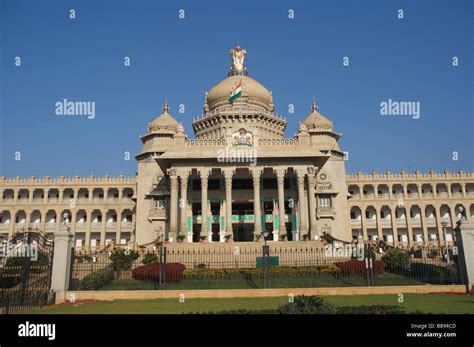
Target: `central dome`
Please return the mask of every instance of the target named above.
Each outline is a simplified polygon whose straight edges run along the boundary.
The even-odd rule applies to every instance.
[[[210,90],[207,96],[207,102],[211,109],[217,104],[221,102],[227,103],[233,89],[241,82],[242,88],[242,96],[249,99],[254,99],[262,102],[268,105],[272,104],[272,94],[261,84],[248,76],[238,75],[234,75],[225,79],[220,82]]]

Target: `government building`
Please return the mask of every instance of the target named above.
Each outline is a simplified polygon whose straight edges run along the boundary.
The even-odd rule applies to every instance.
[[[0,178],[0,237],[5,240],[16,232],[30,227],[51,235],[65,221],[70,223],[76,249],[99,250],[110,244],[150,245],[159,242],[177,243],[260,242],[265,238],[275,242],[318,241],[324,236],[343,241],[350,241],[354,238],[369,240],[383,240],[389,244],[403,246],[452,243],[452,227],[461,216],[474,223],[474,174],[462,172],[394,173],[346,174],[344,151],[339,146],[340,135],[330,120],[320,113],[318,105],[313,102],[294,137],[285,137],[287,120],[275,113],[272,92],[250,77],[244,62],[246,51],[238,46],[230,51],[232,65],[227,77],[209,90],[205,95],[204,114],[193,121],[194,138],[187,138],[183,126],[174,119],[166,103],[163,107],[163,113],[148,124],[147,132],[139,138],[144,145],[136,157],[138,168],[136,177],[118,177]]]

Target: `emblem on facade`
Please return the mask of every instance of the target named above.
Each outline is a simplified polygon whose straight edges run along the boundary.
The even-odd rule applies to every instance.
[[[233,134],[232,139],[232,145],[235,146],[242,146],[251,147],[254,145],[252,133],[246,131],[244,128],[240,128],[237,132]]]

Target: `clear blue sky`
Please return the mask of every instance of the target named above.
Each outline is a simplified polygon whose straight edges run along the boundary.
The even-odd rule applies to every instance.
[[[246,62],[250,75],[273,92],[277,112],[288,117],[287,137],[294,136],[298,122],[309,113],[313,95],[319,105],[319,111],[333,121],[336,130],[342,133],[341,147],[349,152],[347,171],[454,170],[474,171],[473,1],[259,1],[233,1],[225,4],[221,1],[166,1],[22,1],[0,0],[1,59],[0,76],[1,90],[0,175],[8,176],[111,175],[135,175],[136,163],[133,157],[142,148],[138,137],[146,132],[148,122],[160,114],[164,98],[168,98],[171,113],[184,124],[189,137],[194,137],[191,126],[193,117],[202,113],[205,92],[225,77],[230,66],[229,47],[239,44],[248,50]],[[84,117],[62,117],[55,115],[55,103],[65,98],[75,101],[96,101],[96,118],[90,121]],[[421,102],[421,119],[415,120],[408,116],[380,116],[380,103],[389,99]],[[70,8],[76,9],[76,19],[71,21],[68,17]],[[344,56],[350,57],[350,67],[344,67],[341,62]],[[124,56],[131,56],[131,67],[124,67]],[[459,56],[459,67],[452,67],[452,56]],[[130,161],[122,160],[125,150],[133,154]],[[398,8],[404,9],[405,19],[397,19]],[[295,9],[295,19],[288,20],[289,8]],[[14,67],[14,58],[21,57],[22,67]],[[177,19],[180,8],[185,10],[185,20]],[[187,111],[180,115],[176,107],[182,103]],[[295,104],[295,114],[288,114],[288,104]],[[452,151],[459,152],[459,161],[452,161]],[[15,151],[21,151],[21,161],[15,161]]]

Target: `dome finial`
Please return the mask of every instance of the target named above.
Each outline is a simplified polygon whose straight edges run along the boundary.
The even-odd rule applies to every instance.
[[[167,98],[165,98],[165,102],[162,109],[163,109],[163,113],[166,114],[168,114],[169,108],[168,101],[167,103]]]
[[[247,50],[243,49],[238,45],[234,48],[232,48],[229,52],[230,57],[231,55],[232,63],[231,70],[228,74],[228,76],[242,75],[246,76],[248,75],[246,67],[244,63],[245,56],[247,55]]]
[[[313,113],[314,113],[318,110],[318,106],[315,101],[314,97],[313,96],[313,100],[311,108],[312,112]]]

